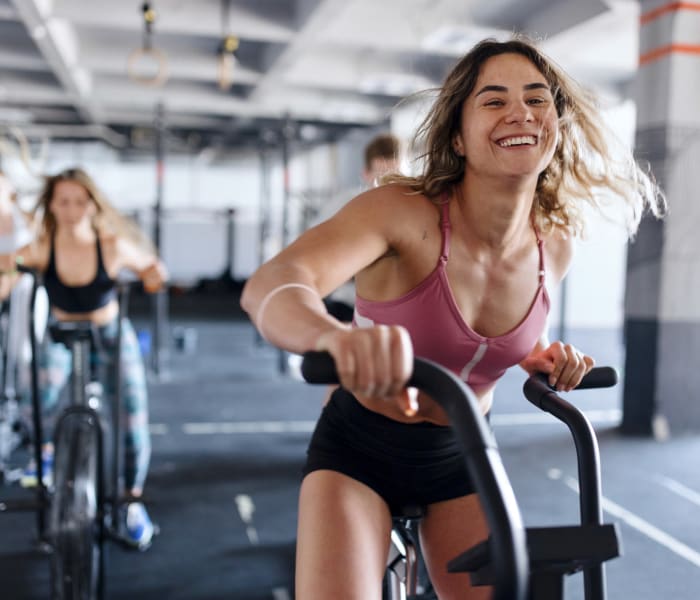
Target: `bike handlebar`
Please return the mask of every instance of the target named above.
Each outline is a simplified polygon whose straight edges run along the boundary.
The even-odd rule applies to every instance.
[[[527,399],[541,409],[550,412],[546,405],[545,399],[556,395],[556,391],[548,382],[547,375],[538,373],[529,377],[524,386],[524,392]],[[584,377],[575,390],[613,387],[618,383],[619,377],[617,371],[611,367],[597,367],[592,369]]]
[[[36,270],[32,268],[28,267],[23,264],[19,262],[17,262],[15,266],[16,271],[20,273],[28,273],[34,275],[36,275]]]
[[[542,410],[549,413],[566,425],[569,429],[575,444],[578,467],[579,501],[582,524],[597,526],[602,524],[601,482],[599,450],[596,436],[591,424],[582,411],[559,396],[548,383],[547,375],[535,374],[526,381],[523,388],[526,398],[533,404]],[[598,563],[584,569],[584,588],[586,598],[603,598],[605,594],[605,577],[603,563]],[[618,373],[612,367],[599,367],[591,370],[576,389],[612,387],[618,382]]]
[[[461,380],[447,369],[429,360],[415,357],[413,372],[407,385],[419,388],[433,398],[445,411],[460,443],[470,476],[481,499],[481,503],[490,529],[491,541],[492,567],[495,581],[493,599],[498,600],[523,600],[527,596],[529,567],[525,530],[513,490],[504,468],[492,433],[481,413],[477,399],[472,390]],[[332,356],[325,352],[307,352],[303,357],[301,372],[307,382],[330,384],[339,382]]]

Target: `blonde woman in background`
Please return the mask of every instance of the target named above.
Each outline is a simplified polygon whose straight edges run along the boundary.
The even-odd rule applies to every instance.
[[[36,215],[40,222],[35,242],[17,252],[16,256],[27,266],[41,272],[50,303],[51,318],[61,321],[92,321],[98,328],[103,351],[92,355],[91,360],[102,367],[108,367],[115,360],[119,310],[115,280],[120,271],[127,270],[137,274],[147,292],[157,292],[167,280],[167,270],[148,241],[133,223],[120,215],[103,196],[87,173],[77,167],[47,178],[38,200]],[[126,455],[124,476],[127,491],[133,498],[126,512],[127,533],[134,547],[145,550],[150,544],[155,531],[144,504],[140,501],[149,466],[151,447],[148,426],[148,400],[144,365],[135,333],[128,319],[122,317],[121,382]],[[71,355],[63,344],[50,341],[42,347],[39,364],[41,406],[45,417],[50,418],[55,411],[59,396],[71,373]],[[47,442],[44,446],[44,473],[51,472],[53,447]],[[107,394],[114,393],[113,369],[105,368]],[[29,465],[26,479],[36,478],[36,466]]]

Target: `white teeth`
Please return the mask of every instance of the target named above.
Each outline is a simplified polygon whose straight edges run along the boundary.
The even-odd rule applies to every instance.
[[[507,147],[517,145],[532,145],[536,144],[536,138],[533,136],[522,136],[518,137],[514,137],[505,139],[498,142],[499,146],[503,147]]]

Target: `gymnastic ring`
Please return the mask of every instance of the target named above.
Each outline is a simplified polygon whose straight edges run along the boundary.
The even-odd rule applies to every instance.
[[[155,48],[136,48],[128,55],[127,72],[130,79],[140,84],[152,87],[158,87],[163,85],[168,79],[168,62],[165,53]],[[157,67],[156,73],[152,76],[139,75],[135,69],[136,63],[144,57],[152,59]]]

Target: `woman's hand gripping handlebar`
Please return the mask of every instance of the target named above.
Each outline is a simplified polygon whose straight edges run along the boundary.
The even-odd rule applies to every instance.
[[[528,378],[524,385],[524,392],[529,401],[539,408],[548,412],[552,412],[550,409],[550,403],[546,400],[556,396],[556,390],[548,384],[548,375],[537,373]],[[618,381],[618,372],[612,367],[605,366],[594,368],[586,374],[575,390],[614,387]]]
[[[426,393],[444,409],[460,442],[470,476],[480,497],[491,533],[492,566],[496,581],[493,598],[497,600],[523,600],[526,596],[528,581],[528,559],[524,527],[512,488],[506,474],[492,434],[480,411],[477,398],[468,386],[451,372],[437,364],[424,359],[414,358],[413,373],[406,385],[418,388]],[[303,358],[301,372],[307,382],[322,384],[338,383],[338,377],[332,357],[327,352],[307,352]]]

